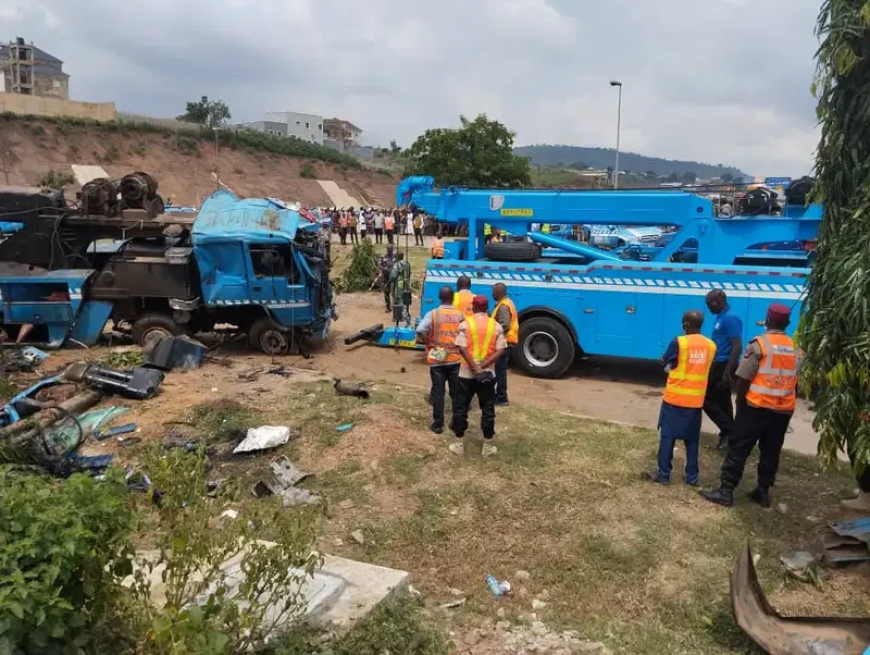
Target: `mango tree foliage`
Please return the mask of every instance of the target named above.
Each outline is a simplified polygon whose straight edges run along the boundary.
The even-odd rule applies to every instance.
[[[461,127],[457,129],[447,128],[429,129],[417,139],[406,153],[409,160],[404,175],[432,175],[437,185],[454,185],[476,187],[514,187],[531,185],[531,171],[528,159],[513,154],[514,133],[502,124],[481,114],[472,121],[461,115]]]
[[[847,448],[858,472],[864,468],[870,458],[870,0],[824,0],[816,26],[820,44],[814,92],[818,101],[817,112],[822,131],[816,162],[815,200],[825,203],[817,256],[810,278],[799,337],[805,352],[804,379],[816,395],[816,428],[820,435],[820,454],[827,464],[835,463],[838,449]]]

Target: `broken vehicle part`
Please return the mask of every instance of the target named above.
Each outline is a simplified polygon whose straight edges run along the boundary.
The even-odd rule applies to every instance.
[[[91,365],[86,362],[80,362],[69,367],[63,374],[64,379],[85,383],[90,388],[131,399],[138,400],[145,400],[154,396],[164,378],[164,374],[157,370],[141,367],[135,367],[129,372],[121,371],[101,366]]]
[[[164,371],[169,371],[175,369],[195,369],[201,366],[208,353],[208,349],[201,343],[187,336],[157,335],[147,343],[143,350],[144,361],[149,366]]]
[[[821,543],[824,549],[823,558],[830,564],[835,566],[870,560],[870,517],[866,517],[851,521],[847,521],[833,524],[823,529],[820,535]]]
[[[356,397],[364,399],[369,399],[370,395],[368,391],[363,383],[346,383],[337,378],[333,378],[333,385],[335,390],[338,395],[342,395]]]
[[[863,618],[807,617],[783,617],[770,606],[759,583],[748,539],[742,547],[731,573],[730,586],[731,603],[736,622],[749,637],[770,655],[863,655],[870,644],[870,619]]]
[[[276,479],[285,487],[294,486],[311,475],[302,471],[295,466],[286,456],[282,456],[271,463],[270,467]]]

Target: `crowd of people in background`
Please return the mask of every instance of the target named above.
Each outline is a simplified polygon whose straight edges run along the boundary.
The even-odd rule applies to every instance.
[[[362,238],[371,238],[376,243],[394,244],[397,237],[406,236],[413,239],[413,245],[424,246],[424,237],[440,235],[445,236],[460,236],[457,226],[442,224],[433,217],[421,211],[407,210],[395,208],[391,210],[371,207],[351,207],[349,208],[319,208],[320,215],[330,220],[333,232],[338,233],[341,245],[356,244]]]

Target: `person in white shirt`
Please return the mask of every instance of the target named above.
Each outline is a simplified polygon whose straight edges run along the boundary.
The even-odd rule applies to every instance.
[[[380,210],[375,213],[373,221],[374,227],[375,239],[377,244],[381,244],[383,242],[384,228],[384,217],[383,212]]]
[[[413,220],[414,216],[412,212],[410,211],[406,213],[405,234],[409,236],[413,234]]]
[[[367,213],[361,207],[359,210],[359,215],[358,219],[360,238],[365,240],[366,236],[368,227],[367,222]]]

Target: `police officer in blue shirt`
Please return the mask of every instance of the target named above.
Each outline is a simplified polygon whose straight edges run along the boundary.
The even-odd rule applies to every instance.
[[[719,429],[719,450],[725,450],[733,431],[734,416],[731,392],[733,376],[742,350],[742,339],[743,327],[741,319],[731,311],[725,292],[720,289],[715,289],[706,294],[706,303],[709,310],[715,317],[711,338],[717,347],[714,363],[709,375],[707,388],[703,410]]]

